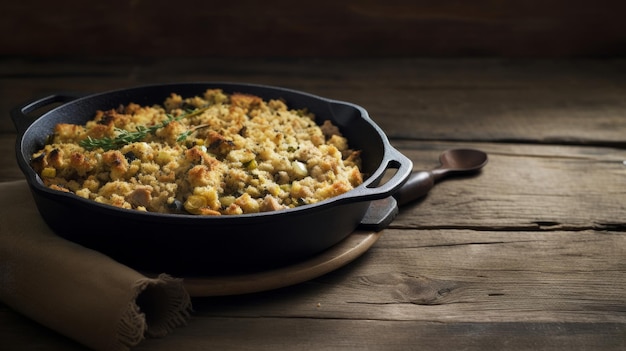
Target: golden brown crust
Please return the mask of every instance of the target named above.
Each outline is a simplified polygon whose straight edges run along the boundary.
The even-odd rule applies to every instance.
[[[200,215],[227,215],[279,210],[317,202],[343,193],[362,183],[359,151],[352,150],[338,128],[328,121],[319,126],[315,123],[313,115],[304,110],[290,110],[282,100],[263,101],[260,97],[247,94],[226,94],[217,89],[209,89],[203,95],[185,98],[173,93],[162,105],[142,106],[133,103],[106,111],[98,111],[86,125],[58,124],[51,142],[32,156],[32,165],[47,186],[53,189],[71,192],[85,198],[123,208],[170,213],[182,212]],[[158,126],[140,140],[118,145],[112,150],[86,149],[79,143],[88,139],[115,138],[122,130],[130,132]]]

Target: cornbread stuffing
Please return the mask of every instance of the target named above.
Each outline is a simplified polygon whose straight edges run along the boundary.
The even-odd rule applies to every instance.
[[[290,110],[282,100],[265,101],[259,97],[245,94],[227,94],[218,89],[209,89],[203,95],[185,98],[174,93],[164,101],[163,105],[143,106],[133,103],[106,111],[97,111],[95,117],[84,125],[57,124],[48,144],[32,156],[32,165],[47,187],[61,191],[70,192],[87,199],[123,208],[162,213],[185,213],[199,215],[229,215],[279,210],[318,202],[344,193],[362,183],[359,151],[351,149],[337,127],[326,121],[320,126],[315,123],[315,116],[305,110]]]

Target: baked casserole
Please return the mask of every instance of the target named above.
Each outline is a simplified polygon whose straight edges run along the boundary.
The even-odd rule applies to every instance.
[[[32,155],[31,164],[47,187],[122,208],[162,213],[184,213],[198,215],[231,215],[279,210],[318,202],[345,193],[362,183],[360,152],[350,148],[348,141],[329,120],[317,125],[314,115],[305,110],[290,109],[282,100],[265,100],[249,94],[228,94],[219,89],[207,89],[202,96],[184,97],[173,92],[161,105],[143,106],[132,103],[114,109],[96,112],[95,117],[84,125],[58,124],[44,147]]]

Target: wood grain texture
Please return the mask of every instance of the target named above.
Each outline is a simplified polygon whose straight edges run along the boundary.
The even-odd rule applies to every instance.
[[[624,54],[623,44],[626,37],[626,27],[621,17],[625,7],[622,1],[600,0],[590,3],[559,0],[512,2],[503,3],[484,0],[470,2],[421,0],[417,1],[330,1],[300,2],[298,6],[286,0],[268,2],[248,1],[220,2],[185,0],[174,3],[166,2],[113,0],[105,2],[89,3],[73,0],[50,2],[38,0],[5,3],[0,14],[0,31],[12,34],[1,37],[0,55],[51,57],[99,57],[103,56],[126,57],[353,57],[454,56],[562,57],[583,56],[612,56]]]
[[[196,81],[228,81],[275,85],[309,92],[330,98],[352,102],[363,106],[390,137],[399,139],[483,141],[624,146],[626,142],[626,60],[590,60],[568,61],[538,60],[435,60],[413,59],[385,60],[197,60],[130,61],[122,60],[44,62],[16,59],[0,61],[0,110],[6,113],[18,104],[54,93],[70,91],[86,93],[93,93],[147,84]],[[13,133],[14,127],[8,117],[0,120],[0,131]]]
[[[3,157],[0,157],[0,181],[7,181],[23,179],[23,174],[18,168],[14,151],[15,149],[14,143],[15,141],[15,135],[9,134],[0,134],[0,153]]]
[[[626,327],[623,292],[626,287],[623,275],[626,237],[618,232],[560,232],[542,233],[494,232],[467,230],[387,230],[372,250],[349,266],[312,281],[288,288],[258,294],[194,300],[195,313],[189,325],[162,340],[149,340],[137,349],[167,349],[173,345],[188,345],[190,349],[211,347],[242,348],[297,348],[303,345],[320,345],[322,349],[348,348],[358,349],[368,345],[373,349],[410,349],[419,341],[427,349],[473,345],[471,349],[497,349],[517,340],[510,348],[522,350],[533,344],[545,349],[563,350],[578,344],[594,349],[618,350],[624,346]],[[4,307],[0,316],[11,322],[1,329],[3,340],[19,342],[23,345],[37,345],[19,337],[25,332],[34,332],[48,345],[73,346],[28,321],[13,315]]]
[[[15,101],[61,90],[99,91],[133,85],[176,81],[223,80],[280,85],[361,104],[390,137],[393,145],[413,160],[415,171],[436,167],[439,154],[449,148],[474,147],[488,152],[489,162],[479,175],[444,179],[425,198],[401,208],[399,215],[369,251],[345,267],[301,284],[267,292],[236,296],[193,299],[195,311],[188,325],[161,339],[146,340],[136,350],[274,349],[365,350],[463,349],[470,350],[622,350],[626,349],[626,144],[626,62],[621,60],[438,60],[416,59],[378,60],[289,60],[120,60],[39,62],[21,59],[0,60],[0,108],[7,112]],[[81,346],[21,316],[0,303],[0,340],[14,349],[43,350],[83,350]],[[7,118],[0,120],[0,181],[23,179],[13,157],[15,135]]]
[[[384,321],[328,319],[269,319],[265,322],[257,318],[244,319],[216,318],[195,321],[191,340],[193,345],[198,345],[198,350],[211,348],[232,349],[234,340],[240,340],[244,349],[265,350],[290,349],[343,350],[407,350],[422,349],[427,350],[456,349],[481,351],[486,349],[501,350],[535,350],[539,349],[551,351],[574,349],[589,350],[599,349],[606,350],[618,350],[624,347],[623,330],[619,324],[606,323],[602,325],[602,330],[596,333],[595,326],[583,323],[458,323],[400,322]],[[188,339],[176,335],[163,340],[150,340],[136,350],[149,350],[164,345],[163,349],[178,347]],[[293,331],[293,334],[286,335],[285,331]]]
[[[359,320],[322,318],[280,318],[194,317],[183,333],[178,332],[161,339],[148,339],[132,350],[170,350],[184,347],[188,350],[204,350],[211,349],[230,350],[238,348],[244,350],[310,349],[327,350],[412,350],[418,347],[425,350],[439,350],[443,348],[470,350],[543,350],[550,351],[573,350],[622,350],[625,346],[623,325],[618,323],[539,323],[527,322],[505,323],[490,322],[482,323],[435,323],[416,321]],[[8,323],[4,327],[14,332],[4,338],[5,345],[27,346],[21,349],[78,351],[87,349],[48,330],[18,315],[3,313],[0,309],[0,317]],[[25,333],[24,329],[36,332],[37,340],[33,340],[33,335]]]
[[[626,237],[620,232],[597,233],[592,231],[539,233],[497,232],[466,230],[394,230],[386,230],[379,242],[365,255],[347,267],[302,285],[252,296],[240,296],[197,300],[194,306],[210,316],[270,317],[277,318],[299,317],[317,319],[330,318],[367,320],[428,321],[437,323],[468,322],[514,322],[525,321],[559,323],[594,322],[625,323],[623,294],[626,284],[623,280],[623,257],[626,252]]]
[[[410,141],[399,141],[394,143],[403,153],[413,160],[415,169],[429,169],[437,165],[438,154],[448,148],[459,147],[472,147],[481,149],[489,154],[489,162],[478,176],[447,179],[438,184],[427,197],[413,204],[408,204],[391,225],[398,228],[491,228],[525,230],[544,230],[567,229],[571,230],[625,228],[626,224],[622,214],[626,208],[626,164],[626,152],[622,149],[593,147],[473,143],[438,143],[433,144]]]

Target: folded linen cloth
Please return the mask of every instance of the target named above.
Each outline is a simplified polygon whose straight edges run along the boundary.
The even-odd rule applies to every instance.
[[[0,300],[22,314],[95,350],[111,351],[126,350],[138,344],[146,337],[163,337],[175,327],[186,324],[191,308],[190,297],[183,287],[182,280],[164,274],[151,278],[117,262],[100,253],[68,241],[54,234],[40,216],[25,181],[0,183]]]

